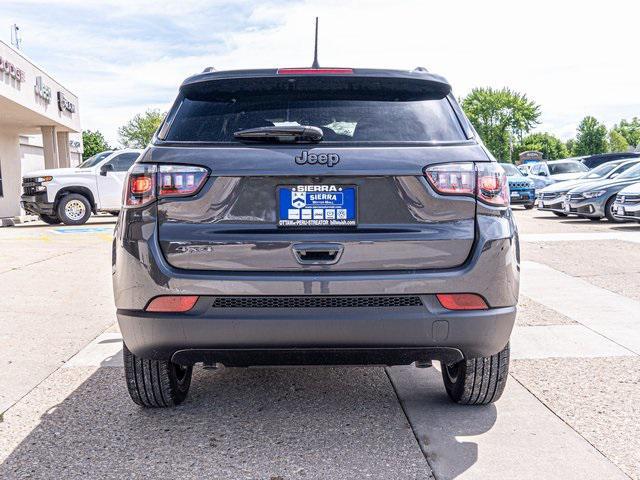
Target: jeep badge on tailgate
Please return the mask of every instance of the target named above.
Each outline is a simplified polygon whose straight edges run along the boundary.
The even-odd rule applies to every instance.
[[[310,164],[308,165],[316,164],[327,165],[328,167],[332,167],[338,163],[339,163],[340,159],[339,155],[334,153],[324,154],[311,154],[306,151],[302,151],[301,155],[295,157],[295,163],[299,165]]]

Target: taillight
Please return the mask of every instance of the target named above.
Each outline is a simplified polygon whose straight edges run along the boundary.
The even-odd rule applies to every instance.
[[[499,206],[507,206],[509,202],[509,193],[507,180],[503,169],[496,162],[478,163],[463,162],[457,163],[436,164],[425,168],[424,173],[431,186],[439,193],[447,195],[475,195],[477,199],[489,204]]]
[[[473,163],[449,163],[447,164],[438,164],[425,168],[425,175],[434,189],[440,193],[462,195],[473,195],[475,191],[475,169]]]
[[[134,164],[128,173],[124,194],[123,204],[126,206],[132,206],[137,207],[145,205],[155,200],[155,181],[157,169],[156,165],[152,164],[139,164]]]
[[[192,195],[198,192],[206,180],[208,173],[207,169],[201,167],[176,165],[160,165],[158,175],[158,197],[175,196],[185,196]]]
[[[208,170],[202,167],[175,165],[135,164],[128,173],[123,202],[125,206],[138,207],[149,204],[157,198],[189,196],[197,193],[205,183],[208,175]]]
[[[498,164],[494,162],[490,163],[480,163],[476,164],[477,170],[477,198],[487,203],[498,206],[508,206],[510,199],[507,178],[503,168]]]

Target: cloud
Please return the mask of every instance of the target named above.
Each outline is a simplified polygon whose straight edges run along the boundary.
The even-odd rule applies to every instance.
[[[501,0],[481,2],[466,0],[450,3],[419,0],[373,1],[338,0],[310,1],[232,1],[172,0],[165,2],[111,0],[97,3],[78,0],[41,1],[31,0],[4,0],[0,25],[16,22],[22,27],[25,52],[79,96],[83,128],[101,129],[111,141],[116,140],[116,128],[136,113],[147,108],[168,108],[182,79],[211,65],[221,69],[311,65],[314,15],[320,16],[320,63],[324,66],[359,66],[409,69],[419,65],[446,76],[460,97],[476,86],[508,87],[525,93],[543,107],[542,128],[568,138],[583,115],[592,114],[610,125],[622,118],[640,114],[640,66],[636,59],[636,22],[640,14],[638,3],[610,0],[606,5],[543,0],[526,4]]]

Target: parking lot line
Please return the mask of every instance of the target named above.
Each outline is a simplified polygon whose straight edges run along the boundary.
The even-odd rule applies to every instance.
[[[116,332],[108,332],[100,335],[92,341],[66,362],[63,368],[92,367],[123,367],[122,348],[122,337],[120,333]]]
[[[593,285],[579,278],[570,276],[543,264],[525,261],[522,266],[521,290],[523,294],[576,321],[636,354],[640,354],[640,302]]]
[[[622,232],[611,231],[607,232],[585,232],[563,233],[555,233],[525,234],[520,234],[520,240],[524,242],[551,242],[556,241],[560,242],[569,241],[586,241],[609,240],[617,240],[640,243],[640,232]]]
[[[617,344],[588,328],[579,324],[573,325],[556,325],[515,327],[511,337],[511,355],[513,359],[573,358],[585,358],[623,356],[636,356],[633,352]]]
[[[515,379],[510,378],[503,396],[495,405],[472,407],[453,404],[447,400],[440,373],[434,368],[425,370],[408,367],[387,367],[387,372],[423,451],[428,459],[437,480],[506,478],[513,479],[592,479],[602,480],[629,479],[624,473],[581,436],[542,404]]]

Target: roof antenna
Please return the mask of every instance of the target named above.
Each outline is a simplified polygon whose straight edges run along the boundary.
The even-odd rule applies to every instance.
[[[318,17],[316,17],[315,22],[315,39],[314,58],[312,68],[317,69],[321,68],[320,67],[318,61]]]

